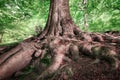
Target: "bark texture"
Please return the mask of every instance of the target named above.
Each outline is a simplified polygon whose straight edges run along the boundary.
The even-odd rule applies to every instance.
[[[24,68],[31,63],[31,61],[40,59],[40,60],[44,58],[45,55],[50,55],[51,63],[51,65],[46,68],[40,75],[37,79],[38,80],[46,79],[47,78],[57,71],[60,68],[64,65],[64,62],[69,62],[78,60],[79,56],[84,55],[85,55],[93,59],[99,60],[97,61],[104,60],[109,63],[112,67],[113,68],[117,68],[119,67],[120,53],[120,45],[119,47],[120,41],[120,35],[115,35],[107,33],[103,34],[98,33],[94,33],[82,32],[74,23],[70,15],[69,6],[69,0],[50,0],[50,7],[48,19],[44,30],[36,37],[32,37],[28,39],[25,40],[19,44],[11,48],[1,48],[0,53],[1,51],[0,60],[0,80],[2,80],[11,76],[17,72]],[[38,67],[40,71],[41,70],[42,72],[42,69]]]
[[[69,34],[73,35],[73,33],[74,29],[72,28],[76,28],[76,27],[73,21],[72,20],[72,19],[70,15],[69,6],[69,1],[67,0],[51,0],[50,4],[50,8],[49,15],[46,26],[43,32],[39,37],[40,39],[46,36],[62,36],[67,34],[71,35]]]

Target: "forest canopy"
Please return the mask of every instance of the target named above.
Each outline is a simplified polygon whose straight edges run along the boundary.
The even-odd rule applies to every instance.
[[[34,35],[36,35],[36,30],[35,32],[36,27],[42,27],[42,29],[44,28],[48,15],[49,8],[50,2],[49,0],[0,0],[0,43],[6,43],[17,42]],[[97,32],[114,31],[120,31],[120,1],[118,0],[88,0],[86,6],[83,2],[83,0],[71,0],[69,1],[70,5],[70,10],[71,16],[72,16],[75,23],[83,30],[84,30],[84,7],[86,7],[87,20],[88,28],[87,26],[87,31],[93,32]]]

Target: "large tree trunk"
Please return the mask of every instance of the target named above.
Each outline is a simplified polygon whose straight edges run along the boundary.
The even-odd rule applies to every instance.
[[[6,50],[6,48],[1,49],[0,62],[0,80],[4,79],[11,76],[16,72],[17,72],[26,67],[30,63],[32,59],[36,59],[38,58],[42,59],[43,57],[46,53],[51,55],[52,62],[50,66],[44,71],[41,74],[37,79],[38,80],[39,80],[42,78],[44,78],[50,74],[54,73],[60,66],[62,66],[63,61],[67,61],[70,62],[71,60],[75,60],[79,58],[79,54],[82,53],[84,53],[83,54],[96,59],[104,59],[110,63],[111,65],[112,66],[116,68],[119,66],[119,62],[118,64],[120,58],[119,54],[119,50],[116,49],[117,44],[119,44],[120,42],[120,36],[115,36],[107,34],[90,33],[82,32],[74,23],[70,15],[69,6],[69,0],[50,0],[50,7],[48,19],[44,30],[36,37],[33,37],[25,40],[19,44],[18,45]]]
[[[50,5],[50,9],[48,18],[46,26],[43,32],[39,37],[40,38],[42,38],[46,36],[58,36],[69,35],[67,34],[71,35],[74,35],[74,32],[76,28],[77,28],[72,19],[70,15],[69,6],[69,1],[67,0],[51,0]]]

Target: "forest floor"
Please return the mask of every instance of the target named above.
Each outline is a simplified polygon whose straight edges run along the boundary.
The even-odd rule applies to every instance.
[[[106,60],[101,60],[99,61],[96,59],[89,58],[89,57],[82,54],[81,54],[78,60],[76,61],[71,61],[70,63],[66,62],[65,62],[61,65],[64,65],[60,67],[58,71],[57,71],[50,77],[44,80],[120,80],[120,63],[119,66],[117,69],[113,68],[112,69],[108,62],[104,61]],[[29,68],[27,68],[27,72],[24,72],[24,70],[19,73],[16,73],[18,74],[12,76],[11,78],[7,79],[8,80],[34,80],[40,75],[40,70],[45,70],[45,66],[38,66],[40,67],[35,69]],[[117,52],[120,53],[120,45],[116,46],[117,48]],[[0,47],[0,49],[4,48],[5,47]],[[33,64],[29,65],[32,66],[33,66]],[[39,70],[37,69],[41,69]]]

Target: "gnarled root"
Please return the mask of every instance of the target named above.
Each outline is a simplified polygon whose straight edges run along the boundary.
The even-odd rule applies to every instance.
[[[3,57],[0,57],[0,61],[1,59],[0,64],[0,80],[1,80],[8,77],[12,76],[15,72],[19,71],[24,68],[30,63],[34,56],[37,57],[38,57],[45,52],[41,50],[36,51],[34,47],[32,45],[34,44],[30,43],[22,43],[20,47],[20,45],[15,48],[14,48],[11,50],[7,52],[7,55],[6,53],[1,56]]]
[[[30,49],[32,50],[27,50],[23,52],[16,54],[9,59],[7,59],[4,63],[0,65],[0,79],[2,79],[10,76],[14,73],[20,70],[21,69],[22,69],[28,65],[31,60],[32,59],[30,54],[34,52],[34,50]],[[28,53],[29,53],[29,54],[28,55]]]
[[[64,42],[67,44],[63,44],[65,43],[61,41],[62,40],[58,38],[58,39],[53,40],[50,44],[50,48],[52,51],[53,57],[52,55],[53,58],[52,63],[40,76],[36,79],[38,80],[42,80],[47,77],[48,77],[53,74],[57,69],[58,71],[58,69],[62,63],[64,58],[65,53],[68,51],[69,43]]]
[[[114,45],[110,45],[109,43],[104,44],[104,43],[87,41],[77,40],[73,38],[74,39],[69,38],[57,37],[54,38],[50,40],[52,40],[49,45],[50,50],[52,50],[51,53],[53,56],[52,64],[37,78],[37,80],[46,79],[44,78],[48,79],[46,78],[51,76],[49,75],[51,75],[58,70],[63,61],[65,60],[69,62],[71,61],[71,59],[75,61],[79,58],[79,55],[85,55],[96,60],[96,59],[103,60],[107,61],[112,67],[116,69],[117,67],[118,69],[119,63],[119,57],[118,59],[119,54],[117,53]]]
[[[51,54],[52,58],[52,62],[50,66],[44,71],[41,74],[37,79],[38,80],[40,80],[48,77],[58,70],[59,68],[64,62],[65,61],[71,62],[72,61],[77,61],[80,55],[85,55],[96,60],[104,60],[108,62],[113,68],[117,68],[119,67],[120,59],[120,53],[118,49],[120,49],[119,43],[119,39],[109,36],[109,38],[105,38],[105,36],[108,37],[108,36],[102,34],[92,33],[85,33],[80,32],[79,34],[68,36],[60,36],[54,37],[50,36],[46,36],[44,40],[40,40],[40,41],[36,43],[34,42],[24,42],[19,45],[15,48],[2,55],[1,54],[0,61],[0,80],[10,76],[16,72],[22,69],[28,65],[31,61],[33,59],[39,58],[42,59],[46,53],[47,53]]]

